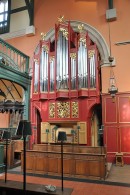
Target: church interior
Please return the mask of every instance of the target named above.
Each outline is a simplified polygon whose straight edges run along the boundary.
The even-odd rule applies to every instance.
[[[130,166],[130,101],[129,68],[130,29],[128,24],[130,2],[117,0],[48,0],[0,0],[0,157],[0,172],[3,176],[4,180],[0,181],[0,192],[4,195],[9,195],[11,192],[23,194],[70,194],[74,195],[90,193],[89,191],[76,192],[72,187],[63,187],[64,176],[71,181],[75,179],[87,181],[104,181],[109,180],[110,171],[113,166],[117,167],[119,173],[124,168]],[[28,174],[41,176],[47,175],[50,180],[54,177],[61,179],[61,185],[56,188],[56,185],[48,185],[43,183],[44,189],[39,186],[34,186],[28,178]],[[8,171],[15,168],[19,168],[23,176],[21,183],[16,184],[11,181],[11,176]],[[126,195],[120,190],[119,195]],[[110,190],[111,195],[115,193]],[[10,182],[7,178],[9,174]]]

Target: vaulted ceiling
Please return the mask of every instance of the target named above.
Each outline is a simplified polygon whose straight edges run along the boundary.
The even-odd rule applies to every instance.
[[[12,100],[10,101],[15,102],[17,102],[15,101],[22,102],[23,100],[23,91],[22,87],[17,84],[14,82],[0,78],[0,101]]]

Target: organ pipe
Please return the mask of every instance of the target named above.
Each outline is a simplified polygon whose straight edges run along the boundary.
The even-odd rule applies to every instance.
[[[43,92],[48,92],[48,90],[52,92],[56,90],[66,90],[70,89],[71,90],[80,89],[85,88],[83,89],[94,88],[96,87],[96,71],[95,50],[96,48],[89,50],[88,49],[89,45],[87,45],[87,42],[86,33],[83,33],[79,32],[79,34],[74,38],[70,39],[70,36],[68,36],[70,29],[65,24],[65,26],[60,24],[56,29],[58,31],[57,33],[57,37],[55,41],[55,48],[53,44],[53,49],[48,48],[48,42],[43,40],[42,44],[42,48],[40,58],[40,91]],[[34,91],[38,93],[38,79],[39,75],[38,70],[39,72],[39,66],[38,62],[35,61],[34,65],[35,70],[34,75]],[[54,57],[50,57],[53,56],[50,53],[52,49]],[[48,62],[49,57],[50,58],[50,62],[48,64]],[[54,48],[55,50],[56,48],[56,54],[55,52]],[[77,45],[76,43],[78,43],[78,47]],[[88,83],[89,81],[89,85],[88,87]],[[51,47],[51,42],[50,45]],[[49,90],[48,88],[49,85]]]

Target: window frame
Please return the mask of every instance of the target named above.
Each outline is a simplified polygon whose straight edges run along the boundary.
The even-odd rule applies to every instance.
[[[8,2],[8,10],[3,12],[0,12],[0,15],[4,14],[2,15],[8,14],[7,19],[8,20],[2,20],[4,21],[0,22],[0,25],[3,23],[3,26],[0,26],[0,31],[0,35],[6,33],[8,33],[10,29],[10,16],[11,4],[11,0],[7,0]],[[7,25],[5,27],[4,24],[6,21]]]

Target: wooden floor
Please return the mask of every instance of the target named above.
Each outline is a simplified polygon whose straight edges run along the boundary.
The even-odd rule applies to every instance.
[[[112,165],[110,168],[109,174],[105,181],[103,180],[93,180],[87,179],[89,180],[83,179],[76,179],[64,178],[64,188],[72,188],[73,190],[71,194],[72,195],[88,195],[86,194],[93,195],[117,195],[115,194],[122,195],[130,195],[130,165],[124,165],[123,167]],[[61,187],[61,180],[62,179],[58,178],[45,177],[41,175],[28,175],[27,173],[27,179],[26,177],[27,183],[35,184],[48,185],[50,185],[48,184],[54,185],[58,188]],[[15,181],[23,181],[23,176],[20,170],[21,170],[19,167],[17,168],[12,170],[8,170],[7,179],[7,183],[8,181],[8,180]],[[4,173],[0,174],[0,179],[4,180]]]

